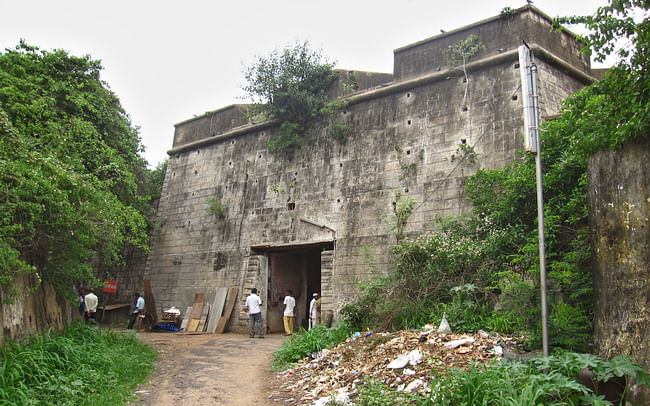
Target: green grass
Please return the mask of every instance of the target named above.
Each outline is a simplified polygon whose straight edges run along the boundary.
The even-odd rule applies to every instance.
[[[274,358],[271,364],[273,369],[277,371],[286,369],[299,360],[311,354],[336,345],[343,341],[350,336],[351,330],[345,323],[339,323],[335,327],[329,328],[322,326],[316,326],[307,332],[303,327],[299,332],[292,335],[291,339],[287,340],[274,354]]]
[[[124,405],[128,400],[132,400],[135,387],[146,379],[153,369],[153,363],[157,358],[157,352],[140,342],[134,332],[116,332],[108,330],[102,330],[75,323],[71,325],[59,334],[43,334],[30,338],[23,343],[9,342],[2,348],[2,358],[0,366],[0,405]]]

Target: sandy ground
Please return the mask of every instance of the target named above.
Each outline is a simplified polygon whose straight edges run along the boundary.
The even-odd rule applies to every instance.
[[[263,339],[251,339],[246,335],[228,333],[218,334],[187,335],[168,332],[145,332],[140,334],[143,341],[158,350],[160,354],[154,372],[147,383],[139,386],[137,392],[139,400],[130,404],[153,406],[178,405],[184,406],[203,405],[260,405],[277,404],[269,399],[275,375],[270,368],[273,353],[280,347],[284,337],[279,334],[268,335]]]

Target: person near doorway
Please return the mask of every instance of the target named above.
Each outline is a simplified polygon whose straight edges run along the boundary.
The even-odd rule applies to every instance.
[[[135,304],[135,308],[132,314],[131,313],[131,318],[127,328],[132,329],[139,315],[143,313],[144,311],[145,302],[143,297],[138,293],[140,292],[135,292],[135,297],[136,299]]]
[[[255,325],[257,328],[259,338],[265,338],[262,331],[261,308],[262,302],[261,298],[257,294],[257,289],[252,287],[251,293],[246,300],[246,307],[249,314],[250,338],[255,338]]]
[[[79,306],[78,310],[79,310],[80,317],[84,317],[85,315],[85,292],[84,288],[80,287],[78,290],[78,294]]]
[[[286,335],[291,336],[294,328],[294,309],[296,304],[295,299],[292,295],[292,290],[288,288],[287,295],[284,299],[284,303],[285,307],[283,317],[284,327]]]
[[[85,314],[85,319],[86,323],[92,324],[96,322],[96,311],[98,304],[98,298],[95,294],[92,287],[88,289],[89,291],[84,298]]]
[[[316,324],[320,325],[322,324],[321,313],[321,296],[322,295],[318,294],[315,304],[316,312]]]
[[[309,312],[309,328],[311,331],[311,328],[315,326],[317,322],[317,309],[316,304],[318,297],[319,299],[319,294],[317,293],[313,293],[313,297],[310,303]]]

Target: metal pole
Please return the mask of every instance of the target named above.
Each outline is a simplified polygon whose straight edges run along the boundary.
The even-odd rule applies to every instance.
[[[537,195],[538,219],[539,250],[540,272],[541,307],[542,315],[542,334],[543,352],[545,356],[549,356],[547,317],[546,281],[545,258],[544,216],[543,202],[542,181],[542,170],[540,140],[539,121],[539,111],[537,87],[537,66],[533,63],[531,67],[533,98],[534,116],[533,131],[535,135],[536,151],[536,173]]]

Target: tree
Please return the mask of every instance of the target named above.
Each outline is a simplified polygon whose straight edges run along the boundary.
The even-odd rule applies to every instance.
[[[279,133],[269,144],[269,149],[289,153],[303,142],[305,134],[325,117],[331,109],[328,101],[327,90],[338,75],[333,71],[334,64],[326,60],[321,53],[311,50],[307,41],[280,51],[276,50],[265,57],[259,57],[256,62],[246,69],[244,75],[247,82],[243,89],[254,102],[251,111],[253,115],[260,115],[264,118],[276,121],[280,124]]]
[[[138,135],[116,97],[100,79],[101,64],[88,56],[74,57],[61,50],[42,51],[21,41],[15,50],[6,50],[0,57],[0,206],[0,259],[1,283],[3,288],[11,286],[17,272],[28,272],[38,280],[47,280],[64,293],[71,293],[72,282],[93,281],[90,259],[92,255],[107,264],[119,262],[122,249],[129,244],[147,249],[146,221],[143,214],[147,209],[147,196],[140,193],[146,162],[139,155],[142,149]]]

